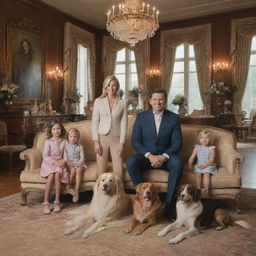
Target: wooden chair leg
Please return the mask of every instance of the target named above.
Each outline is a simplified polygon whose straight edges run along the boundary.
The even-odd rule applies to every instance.
[[[22,187],[21,189],[21,205],[24,206],[27,204],[27,195],[28,191],[27,193]]]
[[[235,209],[238,214],[240,214],[242,212],[240,208],[241,198],[240,193],[236,195],[234,199]]]

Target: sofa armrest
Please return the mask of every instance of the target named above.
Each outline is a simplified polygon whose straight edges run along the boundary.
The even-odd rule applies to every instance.
[[[42,161],[42,155],[41,151],[35,148],[30,148],[32,149],[28,149],[20,153],[20,158],[21,160],[25,160],[25,171],[32,171],[38,168],[40,168]]]
[[[241,154],[234,150],[232,150],[229,154],[229,156],[227,160],[226,161],[226,167],[230,174],[235,175],[240,175],[240,164],[244,161],[244,157]]]

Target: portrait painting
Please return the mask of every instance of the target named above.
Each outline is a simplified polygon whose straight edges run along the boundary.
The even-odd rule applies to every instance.
[[[37,99],[43,97],[43,51],[42,42],[41,38],[39,34],[24,28],[10,24],[8,27],[7,45],[8,67],[9,78],[11,82],[19,86],[20,88],[20,98],[27,99]]]

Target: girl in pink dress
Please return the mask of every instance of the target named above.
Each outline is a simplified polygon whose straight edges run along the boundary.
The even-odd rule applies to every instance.
[[[62,124],[56,122],[50,126],[47,130],[47,139],[45,143],[43,155],[43,159],[40,174],[42,178],[47,178],[44,195],[43,210],[44,214],[49,214],[51,211],[49,205],[49,195],[54,181],[55,189],[54,212],[58,212],[61,211],[60,204],[60,200],[61,183],[68,183],[68,175],[66,167],[66,162],[64,158],[64,149],[66,141],[64,138],[66,131]]]

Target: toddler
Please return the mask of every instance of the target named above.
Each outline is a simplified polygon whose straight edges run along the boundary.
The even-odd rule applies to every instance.
[[[45,143],[43,154],[43,161],[42,161],[40,174],[42,178],[47,178],[44,195],[43,210],[43,214],[50,214],[51,210],[49,206],[49,195],[54,182],[55,188],[54,212],[61,212],[60,203],[60,199],[61,183],[68,183],[68,175],[66,167],[65,160],[63,159],[64,149],[65,144],[66,140],[64,138],[66,131],[62,124],[56,122],[49,127],[48,126],[47,133],[47,139]]]
[[[188,163],[188,167],[191,171],[192,169],[192,165],[195,158],[196,156],[197,158],[197,163],[194,168],[194,170],[196,174],[196,185],[198,189],[201,189],[202,183],[202,179],[203,177],[204,186],[204,190],[202,190],[202,195],[206,197],[210,196],[209,195],[210,175],[215,175],[216,173],[216,167],[214,163],[215,155],[215,146],[211,145],[212,141],[212,137],[210,131],[206,129],[199,131],[198,136],[198,138],[200,145],[195,145],[195,147],[189,159]]]
[[[72,128],[68,130],[67,137],[68,141],[65,146],[65,152],[67,159],[67,164],[70,171],[69,188],[69,192],[73,195],[73,199],[71,200],[75,203],[78,202],[79,198],[79,187],[81,182],[83,170],[83,168],[87,168],[87,167],[84,160],[84,153],[82,145],[78,142],[79,140],[80,134],[79,130],[75,128]],[[75,189],[70,188],[75,179]]]

